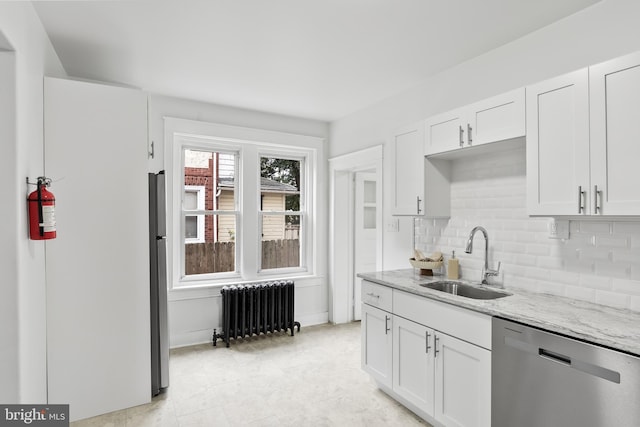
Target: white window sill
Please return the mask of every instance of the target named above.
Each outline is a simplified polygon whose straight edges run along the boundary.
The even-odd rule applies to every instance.
[[[325,276],[307,275],[275,275],[258,277],[254,280],[243,280],[239,277],[230,279],[223,282],[198,282],[191,285],[184,285],[170,289],[168,293],[168,301],[173,301],[204,298],[219,296],[222,286],[246,284],[271,281],[292,280],[296,283],[297,288],[322,285],[325,281]]]

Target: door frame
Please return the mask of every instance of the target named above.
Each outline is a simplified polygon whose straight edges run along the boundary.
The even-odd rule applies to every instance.
[[[376,253],[376,269],[381,270],[383,263],[383,232],[382,228],[383,200],[382,188],[383,184],[383,144],[329,159],[330,193],[330,204],[329,263],[329,321],[335,324],[347,323],[353,320],[353,296],[351,291],[354,285],[353,256],[354,236],[353,174],[358,171],[373,170],[376,176],[376,199],[378,203],[376,213],[376,238],[377,242]],[[341,184],[348,183],[346,190]]]

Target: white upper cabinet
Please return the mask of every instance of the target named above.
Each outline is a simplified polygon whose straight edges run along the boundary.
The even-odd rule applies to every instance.
[[[468,116],[467,145],[478,145],[525,136],[525,88],[520,88],[504,94],[503,94],[472,104],[468,109]]]
[[[527,168],[527,205],[529,215],[576,215],[584,213],[589,182],[589,121],[588,98],[588,71],[587,68],[561,76],[527,87],[526,91],[527,107],[527,142],[526,146]]]
[[[640,169],[637,164],[640,154],[640,145],[633,140],[637,130],[637,120],[640,115],[640,52],[606,62],[527,87],[527,186],[528,214],[533,215],[559,216],[564,215],[640,215]]]
[[[525,92],[523,87],[467,106],[431,117],[425,121],[425,155],[429,155],[452,151],[461,148],[520,137],[525,135]]]
[[[590,67],[591,169],[591,184],[590,191],[592,195],[591,214],[600,215],[640,215],[640,168],[638,162],[640,158],[640,142],[638,136],[640,113],[640,52]]]
[[[394,132],[390,139],[389,148],[392,165],[391,177],[393,182],[392,205],[391,214],[399,216],[426,216],[432,218],[445,218],[450,216],[449,168],[446,163],[434,160],[433,162],[425,161],[424,152],[424,120],[411,125],[403,127]]]
[[[424,149],[425,155],[440,153],[454,150],[465,146],[467,125],[466,110],[463,108],[454,110],[431,117],[425,121],[425,142]]]
[[[423,122],[419,122],[399,129],[391,136],[390,147],[393,163],[393,196],[392,215],[423,215],[424,199],[424,164],[423,141]]]

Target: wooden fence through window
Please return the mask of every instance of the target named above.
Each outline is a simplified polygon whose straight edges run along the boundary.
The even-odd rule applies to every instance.
[[[215,243],[192,243],[185,245],[185,271],[186,275],[213,273],[234,271],[235,267],[235,242],[217,242]],[[300,248],[299,239],[283,239],[279,240],[274,240],[262,241],[262,269],[293,267],[298,267],[300,264]]]

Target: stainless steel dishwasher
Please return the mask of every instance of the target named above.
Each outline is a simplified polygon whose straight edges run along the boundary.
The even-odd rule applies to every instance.
[[[494,317],[492,332],[492,427],[640,427],[640,358],[635,356],[509,321]]]

